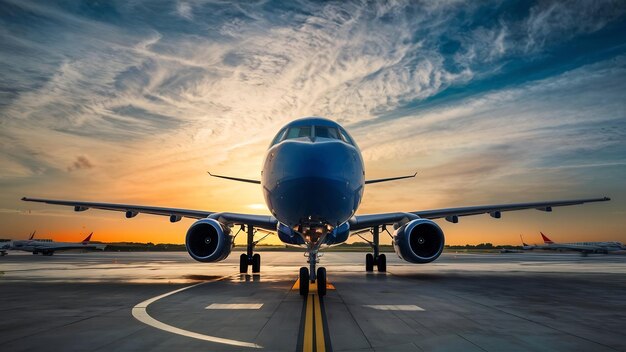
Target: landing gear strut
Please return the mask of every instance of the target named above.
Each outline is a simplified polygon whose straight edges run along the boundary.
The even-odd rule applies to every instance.
[[[319,260],[318,249],[311,244],[307,252],[308,258],[309,268],[305,267],[300,267],[299,280],[299,293],[304,296],[308,295],[310,283],[317,283],[317,295],[322,296],[326,295],[326,283],[327,285],[326,270],[323,266],[316,269],[316,265]]]
[[[385,254],[379,254],[379,242],[380,228],[377,226],[373,228],[373,240],[371,245],[373,249],[373,254],[371,253],[366,254],[366,271],[371,273],[374,269],[374,265],[376,265],[379,272],[386,272],[386,258]]]
[[[247,248],[246,253],[241,254],[240,259],[240,273],[247,273],[248,269],[248,265],[252,265],[252,273],[259,273],[260,271],[261,259],[259,254],[253,254],[253,250],[256,243],[254,241],[254,229],[251,225],[247,225]]]

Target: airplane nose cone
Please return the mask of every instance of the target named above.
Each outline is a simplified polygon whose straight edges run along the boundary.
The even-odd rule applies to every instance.
[[[317,221],[333,225],[341,224],[351,217],[359,203],[362,190],[362,160],[355,149],[339,141],[321,142],[293,142],[289,141],[279,145],[273,153],[271,164],[274,177],[268,177],[264,184],[266,200],[275,217],[281,222],[289,226],[293,226],[311,221]]]

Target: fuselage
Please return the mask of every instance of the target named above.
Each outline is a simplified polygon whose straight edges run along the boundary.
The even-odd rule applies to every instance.
[[[563,249],[561,248],[570,249],[590,250],[605,251],[619,251],[626,250],[626,246],[625,246],[620,242],[575,242],[571,243],[550,243],[545,245],[548,250],[552,248],[557,249]]]
[[[17,240],[12,242],[11,250],[20,250],[30,252],[38,252],[62,250],[79,249],[96,249],[103,250],[106,245],[100,244],[94,244],[86,242],[56,242],[49,240]]]
[[[315,237],[324,234],[345,223],[354,215],[361,201],[364,188],[364,169],[362,157],[359,148],[349,134],[337,123],[327,119],[314,117],[296,120],[288,124],[279,131],[268,149],[263,166],[261,183],[266,204],[275,218],[281,223],[315,242]]]

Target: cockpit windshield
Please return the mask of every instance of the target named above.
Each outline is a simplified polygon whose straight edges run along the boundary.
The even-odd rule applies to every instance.
[[[281,130],[276,136],[272,143],[274,145],[284,140],[309,137],[313,142],[317,138],[323,138],[339,140],[354,146],[354,143],[346,131],[339,127],[327,126],[299,126],[295,127],[291,127]]]
[[[326,138],[337,139],[341,139],[339,135],[338,129],[333,127],[317,126],[316,125],[314,131],[316,139],[317,138]]]
[[[311,137],[311,127],[309,126],[304,126],[302,127],[290,127],[288,131],[285,139],[289,139],[307,137]]]

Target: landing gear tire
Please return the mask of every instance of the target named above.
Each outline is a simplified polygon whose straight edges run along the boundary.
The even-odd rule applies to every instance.
[[[326,294],[327,289],[326,270],[324,267],[321,267],[317,269],[317,275],[316,279],[318,292],[319,297],[327,295]]]
[[[378,258],[377,264],[377,268],[379,272],[386,272],[386,258],[385,254],[380,254]]]
[[[256,253],[258,254],[254,254],[252,258],[252,272],[255,273],[259,273],[260,271],[261,259],[260,254]]]
[[[248,259],[247,254],[243,253],[245,254],[241,254],[240,259],[240,273],[247,273],[248,267]]]
[[[37,255],[39,253],[37,251],[33,251],[32,253],[33,255]]]
[[[371,272],[373,271],[374,263],[374,258],[372,254],[371,253],[367,253],[366,256],[366,270],[367,272]]]
[[[300,267],[299,280],[299,291],[300,295],[305,296],[307,296],[309,291],[309,283],[310,279],[309,272],[308,268],[304,267]]]

